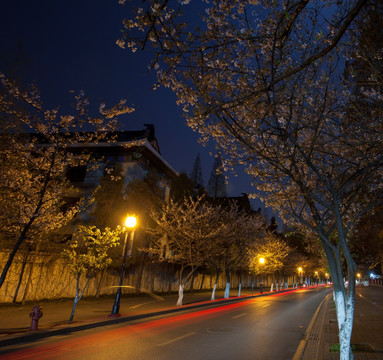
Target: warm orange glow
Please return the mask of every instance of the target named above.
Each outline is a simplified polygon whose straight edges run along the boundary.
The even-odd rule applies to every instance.
[[[264,264],[265,262],[265,260],[262,256],[259,260],[260,265],[261,264]]]
[[[137,220],[135,216],[128,216],[125,221],[125,226],[129,228],[134,228],[136,226]]]
[[[360,278],[361,276],[360,272],[359,274],[358,272],[357,277]]]
[[[302,268],[300,266],[298,269],[298,272],[302,272]]]

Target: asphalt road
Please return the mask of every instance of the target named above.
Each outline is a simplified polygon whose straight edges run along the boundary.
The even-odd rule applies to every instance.
[[[186,360],[234,359],[269,360],[291,360],[315,311],[322,300],[332,289],[321,287],[307,290],[302,290],[251,299],[223,306],[191,311],[175,315],[133,322],[84,331],[70,335],[58,336],[14,348],[11,353],[0,355],[0,360],[35,359],[85,359],[104,360],[108,359],[161,360],[177,359]]]

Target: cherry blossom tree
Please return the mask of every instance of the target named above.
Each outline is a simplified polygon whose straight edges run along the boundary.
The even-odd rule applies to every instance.
[[[214,255],[209,262],[209,266],[213,267],[216,271],[216,279],[211,298],[213,301],[215,298],[215,292],[219,276],[221,271],[225,271],[226,279],[226,285],[224,294],[224,298],[228,298],[230,294],[231,274],[238,271],[240,279],[238,293],[240,297],[241,289],[241,272],[248,269],[248,250],[253,247],[262,242],[263,235],[263,231],[265,224],[263,219],[260,215],[249,214],[242,210],[234,203],[231,203],[226,206],[217,206],[216,214],[219,216],[219,221],[223,224],[219,236],[215,241],[214,248]]]
[[[92,277],[97,270],[105,268],[110,264],[112,260],[108,253],[111,248],[119,245],[120,235],[124,230],[119,225],[114,229],[106,228],[101,230],[94,226],[87,227],[80,225],[78,229],[74,234],[69,244],[68,248],[63,251],[63,257],[67,260],[69,268],[76,280],[76,289],[73,307],[68,323],[72,323],[77,305],[81,299]],[[84,276],[88,279],[84,282],[82,281]]]
[[[83,92],[76,96],[76,103],[72,114],[61,115],[59,108],[51,109],[44,108],[38,89],[34,86],[24,88],[0,73],[0,127],[1,131],[0,152],[1,169],[0,176],[1,197],[0,224],[2,231],[11,241],[9,257],[2,270],[0,281],[0,287],[2,286],[16,253],[27,237],[31,238],[36,234],[45,234],[52,230],[56,230],[73,218],[91,199],[81,199],[67,179],[66,174],[68,168],[87,165],[91,159],[89,154],[76,152],[75,148],[81,143],[98,141],[104,137],[107,131],[115,128],[117,124],[117,116],[132,111],[124,99],[109,110],[103,103],[99,107],[100,116],[91,117],[88,112],[89,101]]]
[[[159,260],[171,262],[179,266],[178,274],[179,296],[177,301],[177,305],[182,305],[184,289],[185,285],[197,269],[208,263],[215,245],[215,240],[219,235],[223,224],[218,221],[216,208],[205,201],[203,195],[194,199],[191,197],[185,197],[183,202],[176,202],[172,199],[162,205],[161,209],[156,211],[151,211],[150,215],[156,225],[145,229],[157,239],[149,250],[153,254],[157,255]],[[165,254],[169,250],[168,255]]]
[[[263,242],[263,243],[255,247],[249,248],[249,267],[250,271],[256,275],[261,274],[272,274],[283,269],[285,263],[288,256],[291,251],[291,249],[286,242],[271,233],[267,233]],[[265,262],[260,263],[259,259],[263,258]]]
[[[125,32],[117,45],[133,49],[153,47],[154,55],[151,66],[157,73],[159,84],[172,88],[185,112],[188,125],[200,134],[202,143],[213,139],[221,152],[227,154],[226,165],[238,163],[245,165],[265,203],[279,213],[287,223],[304,225],[307,231],[319,237],[328,261],[333,282],[339,330],[341,360],[353,359],[350,343],[354,309],[356,264],[350,251],[348,236],[357,219],[381,200],[375,196],[382,183],[382,87],[381,48],[362,47],[360,35],[375,13],[379,20],[373,24],[382,24],[382,6],[380,1],[355,0],[346,2],[310,0],[294,1],[218,0],[205,2],[203,8],[188,1],[151,0],[142,2],[144,7],[134,4],[132,15],[123,22]],[[354,63],[357,58],[365,75],[355,77],[347,66]],[[187,23],[189,18],[187,11],[203,13],[196,27]],[[344,287],[344,277],[348,278],[349,288]],[[348,266],[345,274],[342,269],[343,261]],[[367,82],[367,87],[359,83],[362,79]]]

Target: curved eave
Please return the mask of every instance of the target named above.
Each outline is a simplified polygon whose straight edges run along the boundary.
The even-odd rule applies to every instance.
[[[104,150],[111,149],[115,148],[121,151],[121,150],[126,149],[132,151],[137,151],[137,150],[141,153],[143,153],[148,160],[156,163],[160,168],[168,177],[172,179],[176,178],[178,174],[170,165],[156,150],[149,142],[146,138],[144,139],[122,142],[107,142],[89,143],[85,143],[71,144],[66,147],[69,149],[74,149],[78,150],[83,149],[83,150],[88,149],[91,151],[97,151],[97,149]]]

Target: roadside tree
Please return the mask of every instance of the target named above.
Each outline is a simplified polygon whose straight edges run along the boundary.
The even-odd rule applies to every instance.
[[[354,310],[356,265],[349,248],[348,235],[357,218],[375,205],[377,191],[382,185],[382,165],[383,130],[381,89],[382,83],[381,48],[360,46],[360,35],[370,22],[380,27],[383,14],[381,1],[356,0],[347,2],[310,0],[295,2],[224,0],[204,3],[204,10],[185,0],[173,6],[167,1],[153,0],[141,2],[145,7],[134,6],[134,14],[124,21],[125,33],[118,43],[120,47],[129,46],[134,50],[152,45],[156,53],[151,67],[157,71],[159,84],[171,87],[184,109],[188,124],[199,133],[203,142],[213,139],[232,162],[245,165],[266,205],[274,208],[289,224],[303,224],[307,231],[315,233],[319,237],[327,257],[333,282],[339,330],[341,360],[353,359],[350,344]],[[195,29],[188,25],[184,10],[187,6],[204,14]],[[341,75],[354,59],[358,59],[358,69],[362,69],[364,76],[347,78]],[[345,276],[350,284],[346,290],[343,281]],[[362,79],[368,82],[367,87],[357,83]],[[342,261],[347,265],[346,274],[342,269]],[[372,21],[371,13],[379,18]]]
[[[96,142],[104,136],[106,130],[113,130],[117,123],[117,115],[133,111],[126,103],[122,101],[109,110],[102,104],[99,109],[100,115],[94,118],[88,114],[89,101],[82,91],[76,98],[76,103],[72,114],[61,115],[58,109],[45,109],[35,85],[26,90],[0,73],[0,130],[0,159],[1,163],[0,182],[1,188],[0,195],[1,199],[0,222],[1,230],[11,240],[9,257],[4,265],[0,278],[0,287],[2,286],[16,253],[27,238],[31,238],[36,234],[44,234],[54,229],[56,230],[73,218],[91,199],[81,199],[67,179],[66,172],[69,168],[86,165],[90,160],[90,155],[71,152],[71,147],[75,144],[87,142]]]
[[[264,241],[259,245],[248,250],[249,254],[249,262],[248,264],[250,272],[256,275],[265,274],[273,274],[283,269],[286,263],[287,258],[291,251],[291,249],[286,242],[272,233],[266,233]],[[264,262],[260,262],[260,259],[264,259]]]
[[[94,226],[87,227],[80,225],[78,231],[73,234],[73,238],[68,245],[68,249],[63,250],[63,257],[68,261],[68,266],[76,281],[76,289],[73,307],[68,323],[72,323],[77,305],[81,299],[91,279],[94,275],[96,271],[105,268],[110,264],[112,260],[108,253],[111,248],[119,245],[120,235],[124,230],[119,225],[113,230],[109,228],[101,230]]]
[[[214,255],[211,251],[215,249],[215,241],[223,226],[218,220],[216,208],[205,201],[202,196],[195,199],[191,197],[185,197],[183,202],[176,202],[171,199],[162,205],[161,209],[157,211],[151,211],[150,215],[154,222],[155,226],[145,229],[157,239],[149,250],[149,252],[157,256],[160,261],[166,261],[178,265],[179,269],[177,274],[179,290],[178,295],[177,305],[182,305],[185,285],[197,269],[208,263],[209,259]]]
[[[255,216],[239,210],[238,206],[233,203],[228,206],[221,206],[221,220],[224,225],[219,239],[216,244],[217,248],[216,254],[210,262],[216,263],[217,275],[217,279],[220,269],[218,266],[220,263],[225,272],[226,278],[226,285],[224,297],[228,299],[230,292],[231,274],[235,272],[239,273],[239,283],[238,296],[240,296],[241,288],[241,279],[242,272],[248,270],[248,250],[253,247],[262,242],[264,226],[264,220],[259,216]]]

